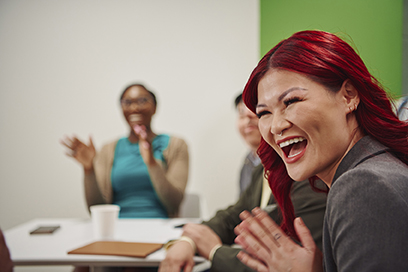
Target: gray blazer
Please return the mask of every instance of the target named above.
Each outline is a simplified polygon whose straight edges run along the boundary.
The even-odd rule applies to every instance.
[[[366,135],[348,153],[341,162],[335,174],[328,198],[324,227],[323,243],[325,270],[329,272],[336,271],[408,271],[408,166],[388,152],[388,148]]]

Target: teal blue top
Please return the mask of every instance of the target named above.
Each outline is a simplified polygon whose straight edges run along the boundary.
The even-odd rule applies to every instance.
[[[113,194],[113,204],[117,204],[121,207],[119,217],[124,218],[168,218],[167,211],[159,199],[154,188],[147,169],[140,152],[138,143],[132,143],[125,137],[118,140],[116,145],[111,175]],[[153,140],[152,145],[154,157],[159,160],[164,162],[163,151],[168,147],[170,136],[165,134],[157,135]]]

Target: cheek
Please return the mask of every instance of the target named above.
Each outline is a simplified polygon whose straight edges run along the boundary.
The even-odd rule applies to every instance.
[[[259,130],[262,137],[269,145],[273,146],[272,144],[274,140],[273,137],[272,133],[270,133],[270,127],[267,122],[268,121],[260,119],[262,120],[259,120],[258,125]]]
[[[239,119],[237,122],[237,127],[239,132],[242,136],[244,135],[243,130],[244,132],[244,127],[243,122]]]
[[[150,108],[145,108],[147,109],[140,110],[140,113],[145,115],[145,116],[149,115],[147,116],[153,116],[154,114],[154,110]]]

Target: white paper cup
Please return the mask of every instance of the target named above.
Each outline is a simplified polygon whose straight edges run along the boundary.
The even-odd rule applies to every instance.
[[[94,238],[98,240],[114,240],[116,221],[117,221],[120,208],[118,205],[104,204],[102,205],[95,205],[90,207],[92,222],[93,226]]]

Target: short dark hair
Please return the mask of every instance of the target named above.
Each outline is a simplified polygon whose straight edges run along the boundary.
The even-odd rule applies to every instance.
[[[240,103],[243,102],[242,93],[240,93],[235,99],[234,104],[235,102],[235,107],[237,108]]]
[[[121,94],[120,98],[120,102],[123,98],[123,97],[127,90],[133,87],[140,87],[144,89],[152,96],[153,100],[155,106],[157,106],[157,100],[155,94],[151,91],[146,88],[143,84],[138,83],[134,83],[134,84],[129,85],[125,88]]]

